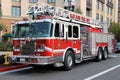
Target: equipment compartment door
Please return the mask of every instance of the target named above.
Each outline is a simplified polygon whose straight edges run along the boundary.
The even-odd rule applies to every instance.
[[[81,54],[83,54],[83,56],[90,56],[91,55],[90,50],[90,43],[91,42],[90,38],[91,40],[90,36],[90,32],[86,32],[86,27],[82,27],[81,32]]]

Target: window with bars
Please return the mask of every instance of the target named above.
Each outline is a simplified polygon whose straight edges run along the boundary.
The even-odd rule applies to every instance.
[[[38,0],[29,0],[30,3],[34,3],[38,2]]]
[[[21,8],[17,6],[12,6],[12,16],[21,16]]]
[[[110,15],[112,15],[112,8],[110,8]]]
[[[55,3],[57,1],[55,0],[48,0],[48,3]]]
[[[68,2],[71,2],[71,0],[68,0]]]
[[[99,9],[99,1],[96,1],[96,8]]]
[[[103,15],[101,15],[100,20],[102,23],[103,21]]]
[[[107,14],[109,14],[109,7],[107,7]]]
[[[71,0],[67,0],[69,2],[71,2]],[[65,1],[67,1],[65,0],[63,0]]]
[[[104,11],[104,5],[105,4],[101,3],[100,4],[101,11]]]
[[[12,2],[20,2],[22,0],[12,0]]]
[[[96,19],[99,20],[99,14],[97,12],[96,17]]]

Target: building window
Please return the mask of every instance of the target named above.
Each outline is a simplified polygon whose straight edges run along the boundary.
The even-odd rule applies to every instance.
[[[56,0],[48,0],[49,3],[55,3]]]
[[[2,16],[1,5],[0,7],[0,16]]]
[[[112,15],[112,8],[110,8],[110,15]]]
[[[102,2],[101,4],[100,8],[101,6],[101,11],[104,11],[104,4]]]
[[[107,24],[109,27],[109,18],[107,18]]]
[[[20,2],[22,0],[12,0],[12,2]]]
[[[92,11],[87,9],[86,12],[86,16],[91,17],[91,13]]]
[[[112,19],[110,19],[110,23],[112,23]]]
[[[12,9],[12,16],[21,16],[21,8],[17,6],[13,6]]]
[[[99,9],[99,1],[96,1],[96,8]]]
[[[96,17],[96,19],[99,20],[99,14],[97,12]]]
[[[68,0],[68,2],[71,2],[71,0]]]
[[[109,7],[107,7],[107,14],[109,14]]]
[[[38,2],[38,0],[29,0],[29,2],[34,3]]]
[[[110,0],[108,1],[112,2],[114,1]]]
[[[100,21],[103,22],[103,16],[101,14]]]

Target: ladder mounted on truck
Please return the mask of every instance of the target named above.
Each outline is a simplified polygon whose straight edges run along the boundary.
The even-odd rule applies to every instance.
[[[88,17],[86,17],[77,13],[71,11],[58,7],[53,6],[43,3],[36,3],[33,5],[27,5],[26,8],[25,14],[32,16],[33,19],[41,19],[41,16],[44,16],[44,18],[55,18],[64,20],[68,21],[72,21],[78,23],[88,25],[92,25],[92,27],[101,28],[102,28],[100,25],[98,20],[95,20]]]

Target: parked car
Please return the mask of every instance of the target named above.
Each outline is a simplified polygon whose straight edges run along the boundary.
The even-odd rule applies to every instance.
[[[115,46],[115,52],[120,52],[120,42],[117,42]]]

